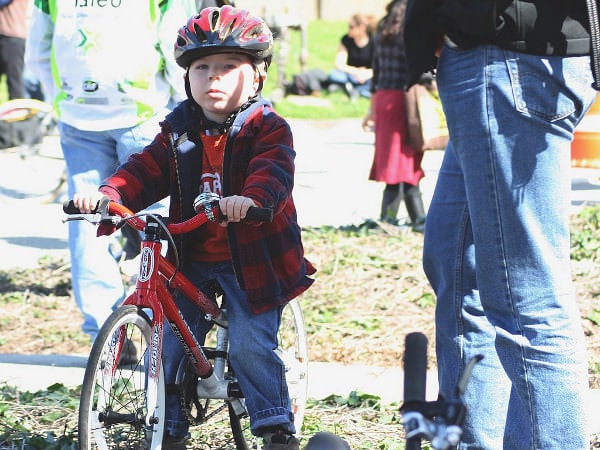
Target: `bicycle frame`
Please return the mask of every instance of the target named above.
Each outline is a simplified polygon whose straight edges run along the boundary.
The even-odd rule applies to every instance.
[[[227,326],[226,314],[212,301],[200,291],[161,254],[162,245],[158,223],[150,220],[146,223],[138,218],[132,218],[127,221],[138,230],[143,228],[145,233],[140,252],[140,267],[134,292],[128,296],[122,305],[133,305],[139,308],[149,308],[152,312],[152,335],[150,341],[150,357],[148,373],[148,416],[145,424],[150,425],[153,419],[151,415],[156,403],[156,396],[162,358],[162,346],[164,331],[164,322],[166,318],[182,346],[197,375],[201,380],[200,385],[208,397],[218,399],[226,399],[231,397],[230,393],[236,391],[229,389],[229,383],[225,383],[214,370],[198,341],[180,312],[167,286],[180,290],[188,298],[205,314],[205,319],[214,322],[223,328]],[[188,222],[171,227],[169,231],[186,232],[190,222],[194,227],[206,223],[209,219],[206,212],[201,212]],[[123,213],[119,205],[111,204],[109,212]],[[120,354],[115,353],[110,365],[114,371]],[[123,344],[124,336],[120,336],[120,348]]]

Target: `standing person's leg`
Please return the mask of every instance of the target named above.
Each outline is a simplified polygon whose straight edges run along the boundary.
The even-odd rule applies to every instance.
[[[464,423],[463,444],[487,450],[502,450],[504,424],[510,391],[510,382],[504,372],[496,354],[494,343],[495,331],[485,316],[480,300],[476,277],[473,239],[462,172],[450,143],[445,152],[426,220],[423,256],[423,266],[429,281],[436,294],[436,350],[438,375],[441,395],[448,399],[454,395],[457,384],[467,362],[477,354],[485,355],[484,360],[477,365],[470,379],[465,396],[468,412]]]
[[[380,220],[391,224],[398,225],[398,219],[397,215],[399,210],[399,206],[402,200],[402,192],[400,189],[400,184],[386,184],[383,193],[380,216]]]
[[[459,175],[464,181],[467,209],[462,224],[472,224],[472,244],[466,232],[454,256],[469,256],[444,270],[434,262],[439,253],[430,242],[426,261],[429,273],[437,273],[438,302],[460,306],[451,319],[437,315],[437,326],[446,326],[443,321],[450,320],[456,325],[454,341],[464,364],[469,356],[489,347],[489,340],[493,336],[497,356],[512,383],[507,412],[499,401],[500,411],[493,404],[500,399],[485,395],[485,390],[502,380],[501,372],[485,366],[475,370],[487,374],[470,385],[469,417],[466,437],[484,434],[501,417],[506,417],[503,448],[583,449],[588,447],[584,416],[584,397],[587,390],[587,363],[578,307],[574,298],[569,268],[569,246],[570,142],[574,127],[594,98],[588,58],[544,58],[504,51],[494,47],[480,47],[465,51],[444,48],[439,64],[438,84],[446,113]],[[485,316],[478,320],[482,324],[487,320],[493,329],[471,334],[461,328],[460,319],[480,317],[482,311],[470,307],[469,289],[480,298]],[[469,448],[490,448],[482,441],[474,440]],[[435,223],[431,228],[428,221],[426,233],[445,224]],[[475,263],[475,277],[470,269],[471,262]],[[574,93],[584,93],[581,99]]]
[[[96,228],[85,221],[74,221],[69,223],[69,246],[71,262],[73,292],[76,302],[84,317],[83,330],[94,340],[101,326],[116,305],[124,299],[124,289],[118,265],[109,249],[110,237],[96,237]],[[59,129],[62,149],[67,169],[68,194],[71,198],[75,192],[96,192],[101,181],[113,173],[118,165],[114,141],[103,132],[91,132],[79,130],[63,123],[59,123]]]
[[[6,60],[4,68],[6,75],[9,99],[18,99],[25,98],[25,88],[23,76],[24,64],[25,39],[14,37],[8,37],[4,36],[4,53]]]
[[[419,185],[415,185],[405,182],[403,185],[403,194],[406,208],[412,225],[416,231],[422,231],[425,222],[426,216],[423,200]]]

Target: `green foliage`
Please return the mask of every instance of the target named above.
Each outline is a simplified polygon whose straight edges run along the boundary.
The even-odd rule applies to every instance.
[[[585,208],[574,218],[573,223],[571,237],[571,258],[576,261],[589,260],[596,262],[600,260],[600,205]]]
[[[377,396],[356,391],[351,391],[348,397],[345,397],[337,395],[331,395],[322,399],[318,402],[326,405],[339,406],[346,406],[352,408],[372,408],[377,410],[381,409],[381,399]]]
[[[310,436],[320,431],[326,431],[346,437],[350,443],[353,450],[370,450],[374,449],[387,450],[401,450],[405,448],[399,407],[396,403],[382,404],[381,399],[377,396],[355,391],[351,391],[348,396],[332,395],[316,401],[308,401],[303,427],[303,436]],[[363,435],[363,439],[352,439],[353,434]],[[364,430],[363,434],[358,430]],[[372,430],[370,435],[368,429]]]
[[[276,40],[274,57],[264,89],[264,96],[275,101],[275,106],[279,114],[287,118],[322,119],[328,119],[348,117],[362,117],[368,109],[369,99],[360,98],[352,103],[344,92],[323,93],[317,100],[298,103],[287,97],[280,100],[275,100],[278,96],[276,92],[278,76],[277,58],[279,54],[280,42]],[[333,67],[336,52],[341,38],[347,32],[347,21],[324,21],[316,20],[309,23],[307,40],[308,54],[307,69],[319,68],[327,74]],[[300,73],[301,37],[299,31],[291,30],[288,62],[285,68],[286,80],[291,81],[293,75]]]
[[[46,389],[32,393],[28,391],[20,392],[14,387],[3,383],[0,387],[0,449],[8,448],[66,450],[76,450],[76,413],[80,392],[79,388],[75,389],[70,389],[61,384],[53,384]]]
[[[413,302],[419,306],[421,308],[432,308],[435,306],[436,302],[435,296],[433,293],[429,292],[423,292],[423,294],[419,297],[413,300]]]
[[[594,308],[592,312],[587,315],[586,318],[591,321],[594,325],[600,325],[600,309]]]

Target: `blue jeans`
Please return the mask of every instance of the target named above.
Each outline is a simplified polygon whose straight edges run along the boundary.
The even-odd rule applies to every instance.
[[[460,373],[469,359],[481,353],[485,359],[476,366],[466,392],[467,415],[462,449],[587,449],[584,398],[588,389],[587,359],[578,306],[575,300],[570,271],[569,211],[570,203],[570,144],[575,127],[596,97],[591,85],[590,59],[586,57],[541,57],[506,51],[490,45],[466,50],[443,48],[438,67],[437,80],[451,138],[440,170],[425,229],[424,270],[436,294],[436,349],[441,395],[452,396]]]
[[[332,69],[328,76],[328,82],[333,84],[337,84],[343,86],[348,82],[352,84],[352,85],[360,95],[366,98],[371,98],[371,80],[361,83],[349,74],[338,69]]]
[[[82,329],[94,340],[103,323],[113,310],[124,298],[125,292],[118,264],[109,249],[110,237],[96,237],[96,228],[85,221],[69,222],[68,234],[72,277],[73,294],[84,319]],[[150,143],[159,130],[157,118],[132,128],[101,131],[87,131],[78,129],[61,122],[59,124],[60,141],[67,171],[68,194],[71,199],[74,193],[89,192],[96,192],[101,182],[110,175],[133,153],[141,151],[143,147]]]
[[[251,431],[258,435],[261,428],[277,426],[291,433],[295,432],[285,376],[285,368],[281,360],[274,351],[278,345],[277,334],[281,318],[281,307],[256,315],[250,311],[245,293],[238,286],[231,263],[210,263],[192,262],[182,271],[196,286],[210,298],[215,298],[215,281],[222,288],[226,301],[227,315],[229,323],[229,358],[245,397],[246,406],[250,415]],[[168,324],[164,324],[165,333],[163,345],[165,380],[167,384],[175,383],[179,363],[184,355],[180,343]],[[167,419],[166,428],[169,436],[180,437],[187,433],[189,425],[177,394],[168,394],[167,399]],[[186,321],[202,345],[210,325],[196,308],[186,297],[181,296],[176,300]]]

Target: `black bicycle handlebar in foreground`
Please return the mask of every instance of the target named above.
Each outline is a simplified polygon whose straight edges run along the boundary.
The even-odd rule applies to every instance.
[[[421,449],[421,439],[428,440],[434,450],[446,450],[457,446],[462,436],[462,427],[466,411],[463,396],[474,366],[483,359],[483,355],[477,355],[468,362],[458,383],[453,397],[448,400],[439,395],[437,401],[425,401],[426,387],[427,353],[428,339],[423,333],[415,332],[407,335],[405,339],[404,370],[404,400],[400,410],[406,434],[406,450],[413,450]]]

